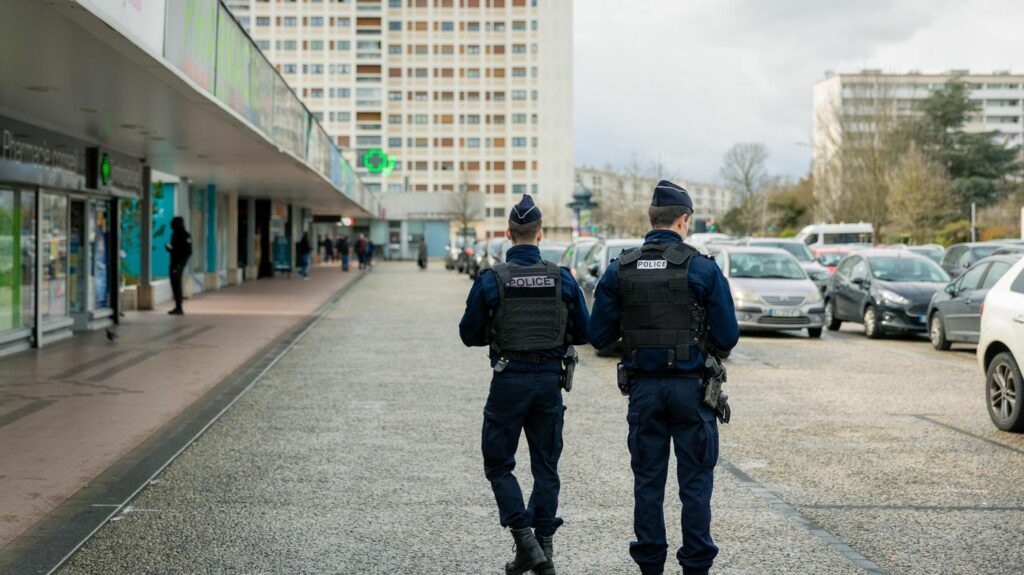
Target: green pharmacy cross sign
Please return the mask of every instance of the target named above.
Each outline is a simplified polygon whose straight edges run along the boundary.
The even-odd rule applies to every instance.
[[[104,152],[101,157],[100,168],[101,183],[105,186],[109,185],[111,177],[111,161],[109,155]]]
[[[389,156],[380,149],[371,149],[364,154],[362,159],[363,165],[370,173],[388,175],[395,167],[396,163],[396,159]]]

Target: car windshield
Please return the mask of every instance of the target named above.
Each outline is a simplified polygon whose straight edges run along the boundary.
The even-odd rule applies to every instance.
[[[551,262],[558,262],[565,250],[565,248],[561,246],[545,246],[540,248],[542,259]]]
[[[823,252],[818,257],[818,262],[826,266],[836,266],[841,259],[846,255],[845,253],[835,252]]]
[[[940,263],[943,258],[944,253],[941,249],[926,247],[918,247],[914,248],[908,248],[910,252],[926,256],[937,264]]]
[[[974,255],[976,260],[980,260],[993,254],[997,250],[1003,247],[1002,245],[997,244],[993,245],[978,246],[971,249]]]
[[[766,247],[779,248],[785,250],[795,257],[798,261],[805,262],[812,262],[814,259],[809,249],[804,244],[796,242],[757,242],[753,245],[760,247]]]
[[[791,255],[772,253],[729,253],[729,276],[735,278],[795,279],[806,279],[805,273]]]
[[[899,282],[947,282],[951,279],[942,269],[931,260],[914,257],[879,257],[870,259],[870,265],[873,277],[880,280]]]

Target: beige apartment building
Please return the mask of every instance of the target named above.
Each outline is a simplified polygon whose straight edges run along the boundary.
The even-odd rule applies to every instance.
[[[971,90],[971,98],[979,104],[980,110],[968,118],[965,130],[971,132],[994,132],[997,139],[1008,146],[1020,145],[1024,140],[1024,106],[1024,75],[1002,71],[985,74],[972,73],[968,70],[954,70],[934,74],[915,72],[900,74],[885,73],[877,69],[868,69],[855,73],[829,74],[813,86],[814,111],[813,144],[813,162],[817,193],[824,194],[838,189],[834,158],[835,148],[842,134],[841,126],[845,118],[849,129],[872,130],[872,121],[857,121],[857,117],[871,114],[875,105],[884,101],[895,116],[912,116],[920,114],[919,105],[933,90],[941,87],[950,79],[959,78],[968,83]]]
[[[575,171],[575,179],[593,192],[594,201],[599,203],[603,200],[607,201],[612,195],[635,199],[641,202],[648,202],[659,179],[655,177],[630,175],[609,167],[601,168],[577,167]],[[688,191],[693,201],[695,214],[722,217],[736,205],[735,191],[727,186],[689,181],[667,177]]]
[[[228,0],[234,14],[326,128],[370,190],[379,190],[387,221],[369,229],[375,240],[408,257],[425,237],[432,254],[440,254],[455,230],[455,196],[463,189],[471,194],[478,235],[491,235],[504,231],[508,211],[522,193],[530,193],[560,221],[549,224],[568,228],[572,214],[561,207],[570,201],[573,188],[572,64],[572,1],[566,0]]]

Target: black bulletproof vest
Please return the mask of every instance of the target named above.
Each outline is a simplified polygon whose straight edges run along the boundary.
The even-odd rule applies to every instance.
[[[635,360],[638,348],[664,348],[668,355],[668,367],[672,367],[676,360],[688,360],[690,345],[701,345],[706,330],[703,307],[691,300],[688,290],[688,269],[696,250],[683,243],[651,244],[625,251],[618,257],[620,294],[622,305],[621,329],[623,342],[629,355]]]
[[[561,275],[558,266],[550,262],[542,261],[528,266],[505,263],[496,264],[493,269],[497,279],[500,298],[491,322],[491,343],[492,353],[508,352],[536,352],[558,347],[564,345],[569,311],[568,306],[562,297]]]

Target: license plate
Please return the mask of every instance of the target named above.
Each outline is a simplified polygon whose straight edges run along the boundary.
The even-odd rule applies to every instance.
[[[798,317],[802,314],[800,310],[771,309],[770,309],[769,309],[767,314],[771,317]]]

